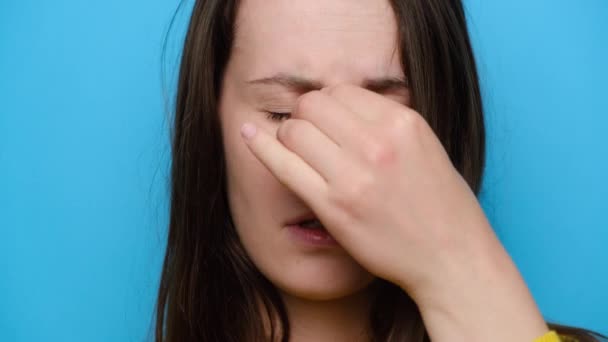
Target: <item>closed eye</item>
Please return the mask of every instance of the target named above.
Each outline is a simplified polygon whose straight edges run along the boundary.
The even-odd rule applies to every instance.
[[[277,121],[281,121],[287,118],[292,113],[287,113],[273,112],[267,111],[267,117],[272,120]]]

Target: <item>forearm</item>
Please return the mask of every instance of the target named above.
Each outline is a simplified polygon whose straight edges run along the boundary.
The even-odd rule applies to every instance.
[[[433,341],[480,341],[510,342],[514,341],[531,342],[549,330],[520,273],[500,243],[496,241],[485,245],[469,263],[460,264],[457,257],[442,280],[432,285],[434,288],[418,292],[417,302],[427,329]]]

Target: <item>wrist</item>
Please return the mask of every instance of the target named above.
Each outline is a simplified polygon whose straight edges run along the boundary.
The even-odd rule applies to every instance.
[[[549,330],[526,285],[515,265],[500,243],[497,239],[493,245],[487,244],[473,255],[469,255],[469,261],[457,265],[458,258],[453,258],[443,271],[439,271],[436,279],[427,282],[424,288],[415,290],[411,295],[417,303],[426,326],[433,341],[465,340],[470,341],[532,341]]]

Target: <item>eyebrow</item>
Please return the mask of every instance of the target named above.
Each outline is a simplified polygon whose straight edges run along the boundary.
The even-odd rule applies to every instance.
[[[280,73],[279,74],[269,77],[251,80],[246,83],[250,84],[277,85],[285,87],[295,92],[303,93],[315,90],[319,90],[325,87],[323,83],[319,81],[288,74]],[[409,89],[409,83],[407,78],[393,77],[382,77],[380,78],[368,78],[363,81],[362,87],[374,92],[381,93],[397,90]]]

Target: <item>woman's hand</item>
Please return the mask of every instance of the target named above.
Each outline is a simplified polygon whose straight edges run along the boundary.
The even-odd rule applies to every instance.
[[[461,255],[492,239],[493,235],[473,193],[452,165],[444,149],[424,119],[416,112],[396,102],[360,88],[349,86],[340,86],[302,95],[292,113],[292,118],[282,122],[277,131],[278,140],[260,131],[248,144],[255,156],[284,184],[305,201],[336,240],[359,262],[371,272],[385,279],[405,286],[410,291],[425,287],[437,277],[437,273],[462,268],[458,267],[470,262],[473,256]]]
[[[525,337],[530,340],[544,333],[547,329],[521,277],[496,237],[473,192],[452,164],[443,146],[422,116],[410,108],[362,88],[344,85],[307,93],[300,97],[291,118],[281,123],[276,138],[260,131],[248,140],[249,149],[282,183],[296,193],[314,212],[329,232],[351,256],[371,273],[401,286],[417,303],[433,340],[460,340],[456,335],[471,341],[487,338],[499,342],[501,330],[508,337]],[[505,329],[495,331],[497,323]]]

